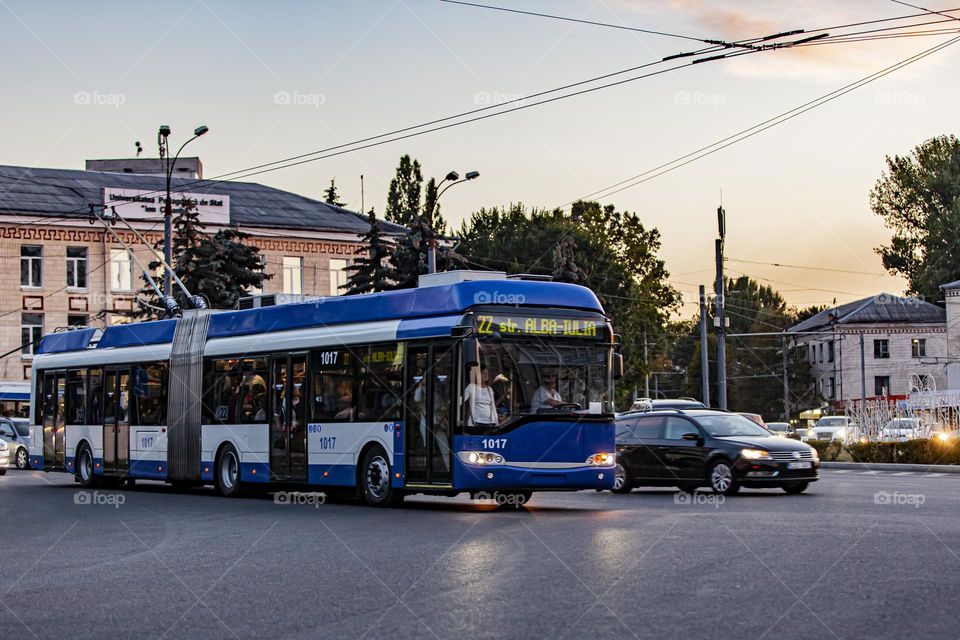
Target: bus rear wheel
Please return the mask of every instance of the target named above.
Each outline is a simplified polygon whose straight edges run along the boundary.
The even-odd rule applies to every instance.
[[[94,466],[92,452],[90,448],[87,444],[83,444],[80,449],[77,455],[76,460],[75,476],[77,481],[82,487],[89,488],[95,486],[98,480],[94,473]]]
[[[240,466],[239,457],[235,449],[231,446],[227,444],[220,452],[217,458],[215,469],[215,485],[218,492],[224,497],[235,497],[239,495],[240,489]]]
[[[399,505],[403,500],[403,494],[393,489],[391,479],[391,469],[386,452],[381,447],[377,446],[370,449],[364,457],[359,473],[360,495],[367,505],[379,507]]]

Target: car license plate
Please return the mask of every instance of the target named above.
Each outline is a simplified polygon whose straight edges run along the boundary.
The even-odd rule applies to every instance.
[[[804,462],[791,462],[787,464],[787,469],[809,469],[813,466],[811,462],[802,461]]]

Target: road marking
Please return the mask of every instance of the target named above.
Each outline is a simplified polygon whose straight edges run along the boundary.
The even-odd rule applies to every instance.
[[[878,470],[869,470],[867,471],[860,472],[861,474],[868,475],[878,474],[882,472]]]
[[[891,475],[898,476],[902,476],[911,475],[915,473],[916,472],[908,471],[903,471],[899,472],[896,472]]]
[[[926,477],[939,477],[944,476],[947,474],[941,473],[930,473],[925,476]]]
[[[841,469],[839,470],[833,470],[833,472],[838,473],[847,473],[850,471],[846,469]]]

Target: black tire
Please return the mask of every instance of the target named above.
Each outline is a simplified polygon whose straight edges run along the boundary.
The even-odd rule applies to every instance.
[[[628,493],[633,489],[633,484],[624,466],[618,461],[615,468],[615,475],[613,488],[611,489],[613,493],[623,494]]]
[[[711,488],[715,493],[725,495],[734,495],[739,491],[740,486],[734,474],[732,464],[724,458],[713,463],[710,467],[708,474],[708,480]]]
[[[94,467],[92,451],[85,442],[80,448],[77,454],[75,462],[75,477],[77,482],[83,487],[88,488],[98,485],[99,478],[93,473]]]
[[[232,445],[227,445],[220,450],[216,460],[214,477],[215,485],[217,490],[221,496],[229,498],[236,497],[240,494],[241,484],[240,475],[241,477],[239,456]]]
[[[803,481],[799,482],[795,482],[784,485],[782,489],[788,494],[794,495],[803,493],[807,489],[809,485],[809,481]]]
[[[403,503],[403,495],[392,488],[392,471],[387,454],[381,447],[376,446],[367,451],[359,470],[359,490],[360,496],[367,505],[378,507],[394,506]]]
[[[24,470],[29,469],[29,457],[25,448],[21,447],[17,451],[15,455],[15,463],[16,467],[20,470]]]

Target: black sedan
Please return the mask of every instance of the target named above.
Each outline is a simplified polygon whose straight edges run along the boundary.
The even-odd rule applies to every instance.
[[[685,491],[692,491],[699,487],[708,486],[718,493],[731,496],[742,487],[766,488],[778,487],[791,494],[802,493],[811,482],[818,480],[819,459],[816,450],[805,443],[779,437],[740,415],[712,410],[689,410],[685,411],[657,411],[649,413],[625,415],[617,420],[617,462],[614,492],[625,493],[638,486],[676,486]]]

